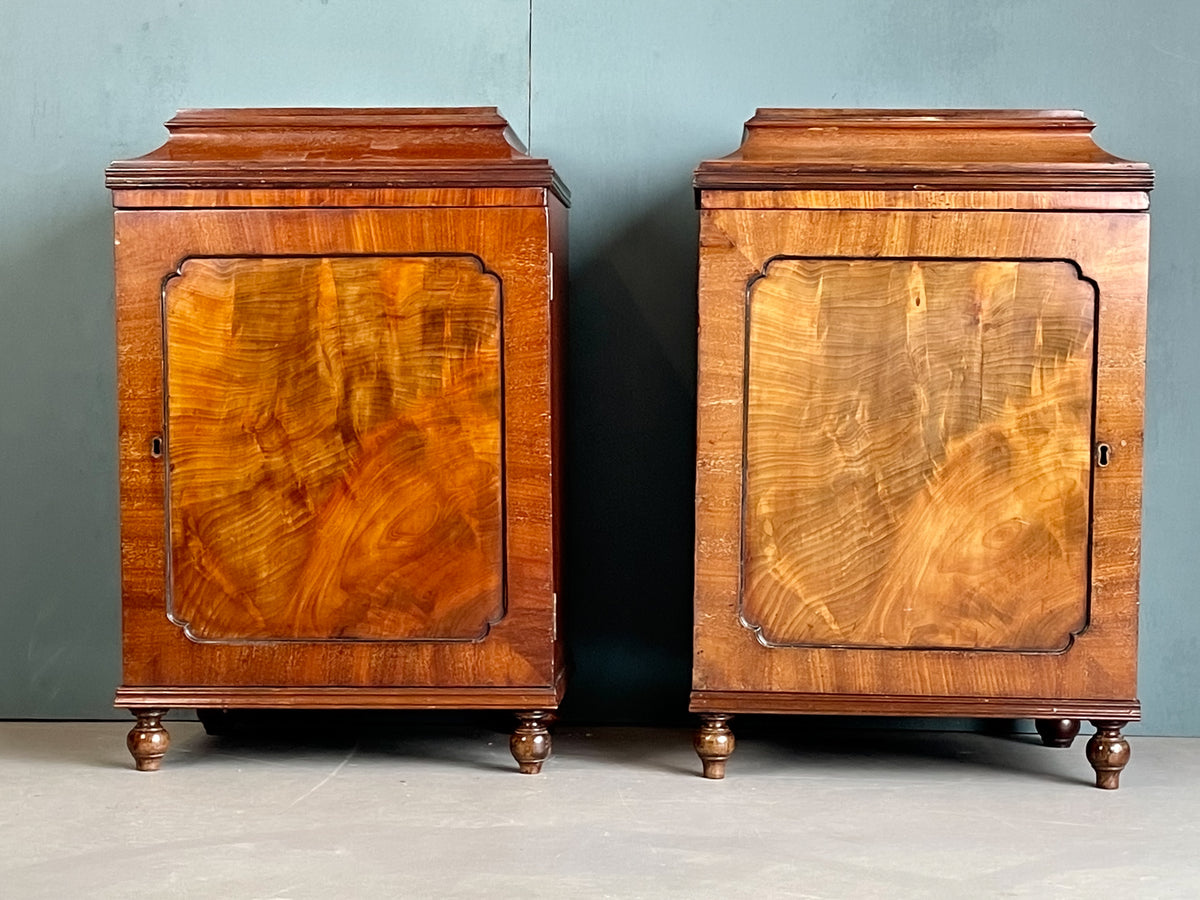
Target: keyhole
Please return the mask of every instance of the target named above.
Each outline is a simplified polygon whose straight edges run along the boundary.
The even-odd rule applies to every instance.
[[[163,448],[163,439],[159,434],[152,437],[150,444],[150,454],[152,458],[157,459],[162,456]]]
[[[1105,443],[1100,443],[1097,447],[1097,465],[1100,467],[1108,467],[1111,457],[1111,447]]]

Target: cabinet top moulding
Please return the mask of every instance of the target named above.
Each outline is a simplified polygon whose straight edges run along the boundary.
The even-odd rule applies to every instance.
[[[974,191],[1084,191],[1131,192],[1130,208],[1144,209],[1144,195],[1153,188],[1153,171],[1148,164],[1117,158],[1098,147],[1090,136],[1095,124],[1078,110],[804,109],[761,108],[745,125],[741,147],[724,158],[702,162],[695,172],[694,186],[699,190],[849,190],[902,191],[947,190]]]
[[[139,158],[112,162],[106,172],[106,185],[113,190],[134,189],[382,188],[543,188],[569,205],[569,192],[545,159],[529,157],[507,122],[494,107],[422,108],[289,108],[180,110],[166,125],[170,137],[161,147]]]

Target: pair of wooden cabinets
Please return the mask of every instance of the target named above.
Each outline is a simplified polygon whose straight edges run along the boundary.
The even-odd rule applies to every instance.
[[[759,110],[738,152],[696,170],[701,222],[694,687],[691,706],[704,719],[695,743],[708,777],[721,777],[734,742],[727,720],[739,711],[1034,717],[1048,743],[1069,743],[1083,717],[1098,724],[1088,752],[1101,786],[1114,788],[1129,751],[1119,727],[1138,716],[1135,679],[1148,168],[1099,151],[1081,114],[1065,112]],[[168,123],[169,142],[147,157],[113,164],[119,340],[124,674],[116,702],[138,716],[128,742],[139,769],[157,769],[168,740],[160,720],[167,707],[197,708],[208,720],[224,709],[259,707],[499,707],[519,713],[511,746],[523,772],[537,772],[551,749],[546,724],[564,691],[560,610],[562,353],[568,194],[545,160],[529,159],[493,109],[185,111]]]

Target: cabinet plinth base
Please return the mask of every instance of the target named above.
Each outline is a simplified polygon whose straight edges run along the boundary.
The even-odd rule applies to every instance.
[[[312,709],[555,709],[561,701],[566,685],[561,672],[553,686],[481,687],[277,686],[124,686],[117,689],[114,704],[117,708],[161,707],[181,708],[252,709],[290,708]]]
[[[1057,719],[1064,718],[1096,720],[1135,721],[1140,720],[1140,703],[1136,700],[1031,698],[951,696],[927,696],[868,694],[830,694],[760,691],[692,690],[689,709],[695,713],[712,712],[758,714],[791,714],[944,717]]]
[[[208,735],[220,735],[225,729],[228,710],[308,709],[385,710],[486,709],[515,709],[520,723],[512,736],[512,751],[523,773],[536,774],[552,748],[547,727],[563,696],[565,681],[560,673],[553,687],[397,687],[242,687],[186,686],[120,687],[113,705],[130,710],[137,719],[126,742],[139,771],[157,771],[169,745],[169,735],[160,721],[169,708],[196,709]]]

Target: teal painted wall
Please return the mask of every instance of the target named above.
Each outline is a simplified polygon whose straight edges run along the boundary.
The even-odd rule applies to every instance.
[[[730,151],[755,106],[1080,107],[1100,124],[1096,137],[1107,150],[1153,163],[1160,175],[1153,205],[1141,662],[1144,733],[1200,735],[1200,607],[1191,588],[1200,582],[1197,423],[1200,419],[1200,308],[1194,300],[1200,280],[1200,180],[1192,160],[1200,132],[1200,6],[1160,0],[962,2],[634,0],[503,0],[440,3],[294,0],[89,3],[45,2],[8,9],[0,37],[0,311],[0,716],[106,716],[119,671],[114,389],[109,207],[101,173],[108,160],[144,152],[162,141],[161,123],[179,106],[497,104],[538,155],[548,156],[572,188],[568,564],[569,638],[577,665],[565,712],[582,721],[680,716],[689,680],[695,361],[695,219],[689,182],[696,161]]]

